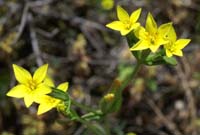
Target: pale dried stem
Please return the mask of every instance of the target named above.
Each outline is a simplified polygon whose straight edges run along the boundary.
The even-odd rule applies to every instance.
[[[197,135],[196,127],[195,122],[195,121],[197,118],[197,113],[196,115],[197,111],[196,108],[195,101],[192,91],[191,86],[190,88],[188,81],[189,83],[189,79],[188,79],[191,73],[190,74],[191,70],[189,64],[187,62],[186,58],[184,58],[180,61],[182,61],[183,69],[181,67],[180,63],[178,64],[176,69],[178,74],[178,76],[181,82],[181,85],[185,93],[186,98],[188,103],[188,107],[190,115],[190,126],[193,130],[192,135]],[[184,72],[183,70],[184,68]]]
[[[157,108],[157,106],[152,99],[147,98],[149,106],[152,108],[155,113],[159,118],[160,119],[161,119],[164,125],[170,130],[171,130],[171,132],[175,135],[183,135],[178,129],[176,125],[177,124],[175,124],[167,118],[165,116],[159,108],[158,106]]]

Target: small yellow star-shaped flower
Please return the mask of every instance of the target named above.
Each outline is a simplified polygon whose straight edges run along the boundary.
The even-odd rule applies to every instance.
[[[13,65],[14,72],[17,82],[18,80],[19,84],[12,88],[7,94],[7,96],[18,98],[24,98],[24,100],[26,107],[30,107],[31,105],[39,96],[47,94],[51,92],[51,88],[49,87],[43,82],[46,76],[47,71],[48,67],[48,64],[46,64],[38,68],[35,72],[33,76],[25,69],[21,67],[14,64]]]
[[[172,25],[170,31],[166,36],[166,40],[167,39],[170,41],[166,44],[164,44],[164,46],[167,58],[168,57],[170,57],[174,55],[180,56],[184,56],[183,55],[182,49],[187,45],[188,45],[191,40],[189,39],[179,39],[177,40],[176,32],[175,31]]]
[[[149,13],[147,17],[146,24],[145,28],[141,26],[137,29],[135,33],[137,38],[140,40],[129,50],[134,51],[147,49],[149,48],[152,52],[156,52],[159,47],[164,44],[168,43],[169,41],[164,38],[165,36],[168,32],[172,24],[173,23],[168,23],[164,24],[159,27],[157,25],[151,13]]]
[[[131,14],[131,16],[129,16],[129,15],[121,6],[117,6],[117,14],[119,21],[114,21],[106,25],[108,28],[119,31],[122,33],[120,34],[124,36],[126,35],[133,30],[134,30],[140,26],[140,22],[139,24],[137,21],[139,17],[141,12],[141,8],[138,9]]]

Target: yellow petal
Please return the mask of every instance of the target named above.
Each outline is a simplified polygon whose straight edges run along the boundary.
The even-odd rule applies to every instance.
[[[139,40],[141,41],[139,41],[132,47],[129,49],[132,51],[142,50],[147,49],[149,48],[148,43],[145,41]]]
[[[163,37],[159,36],[156,41],[155,44],[158,46],[169,43],[169,40],[164,39]]]
[[[125,28],[124,24],[122,22],[118,21],[114,21],[110,23],[105,26],[111,29],[119,31]]]
[[[57,99],[47,95],[41,95],[43,96],[38,96],[37,99],[36,97],[34,101],[39,104],[51,104],[53,106],[54,105],[55,106],[62,100]]]
[[[48,65],[49,64],[46,64],[38,68],[35,72],[33,76],[33,79],[37,84],[42,82],[45,78],[47,73]]]
[[[53,79],[48,76],[44,79],[44,84],[45,84],[51,87],[55,87],[53,80]]]
[[[39,85],[38,86],[34,91],[33,91],[35,95],[43,95],[51,93],[52,89],[48,86],[43,83]]]
[[[161,45],[150,45],[149,47],[152,52],[155,53],[158,49],[160,46]]]
[[[133,24],[132,24],[130,29],[132,30],[136,30],[140,25],[140,23],[135,23]]]
[[[127,34],[131,31],[133,30],[129,29],[122,29],[120,32],[122,36],[128,35]]]
[[[121,6],[117,6],[117,15],[119,20],[123,22],[125,21],[129,21],[129,15]]]
[[[13,68],[16,79],[19,83],[26,84],[30,81],[28,80],[32,80],[32,77],[30,73],[25,69],[17,65],[13,64]]]
[[[49,102],[51,98],[53,99],[55,99],[50,96],[46,95],[41,95],[37,96],[34,100],[36,103],[41,104],[45,104],[49,103]]]
[[[176,48],[178,49],[182,49],[187,45],[188,45],[191,40],[189,39],[180,39],[176,41],[175,44]]]
[[[63,83],[61,83],[57,88],[65,92],[69,89],[68,88],[69,83],[67,82]]]
[[[174,42],[176,39],[176,34],[172,25],[172,23],[164,23],[166,24],[162,24],[158,29],[158,32],[160,36],[166,40],[169,40]]]
[[[171,50],[170,52],[167,48],[166,50],[165,48],[166,54],[167,57],[171,57],[172,55]]]
[[[177,38],[175,30],[173,26],[172,27],[172,22],[170,27],[170,23],[166,23],[168,24],[164,24],[160,26],[158,31],[160,32],[158,33],[162,33],[164,35],[164,39],[165,37],[166,39],[171,41],[174,42],[175,42]]]
[[[32,92],[31,92],[24,97],[24,101],[25,105],[27,108],[31,106],[31,105],[34,101],[34,94],[33,96]]]
[[[147,34],[147,33],[144,27],[140,26],[134,31],[136,37],[139,39],[145,39]]]
[[[147,19],[146,22],[146,30],[150,33],[155,33],[157,30],[157,25],[152,15],[150,14],[152,13],[148,13]]]
[[[12,97],[18,98],[22,98],[31,92],[31,90],[29,88],[22,84],[20,84],[16,86],[11,89],[6,95]]]
[[[55,107],[54,105],[50,104],[40,104],[38,108],[37,116],[38,115],[40,115],[50,110]]]
[[[141,10],[143,9],[140,8],[138,9],[131,14],[130,19],[131,22],[134,23],[137,21],[141,13]]]
[[[46,95],[39,95],[35,97],[34,101],[39,104],[42,102],[43,102],[44,96],[48,96]]]
[[[45,96],[42,96],[39,102],[40,106],[39,104],[38,112],[38,116],[39,115],[48,111],[57,106],[60,101],[60,100],[53,98],[49,96],[43,95]]]
[[[180,50],[176,50],[172,53],[175,55],[179,56],[183,56],[183,52]]]

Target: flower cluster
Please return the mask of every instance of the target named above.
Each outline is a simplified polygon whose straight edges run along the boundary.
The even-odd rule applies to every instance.
[[[130,49],[132,51],[144,50],[149,49],[154,53],[158,50],[160,46],[163,46],[165,50],[167,58],[168,57],[170,57],[174,55],[181,56],[183,55],[182,50],[190,41],[190,39],[178,39],[177,41],[176,33],[171,22],[169,23],[162,24],[162,25],[158,27],[151,13],[148,13],[148,14],[145,27],[141,26],[139,22],[137,22],[139,17],[141,13],[141,9],[138,9],[132,13],[130,17],[129,18],[129,14],[122,8],[123,7],[117,6],[117,14],[119,21],[115,21],[106,25],[107,27],[121,32],[121,35],[125,36],[129,34],[132,30],[138,39],[138,42],[134,44],[133,45]]]
[[[57,106],[61,101],[61,100],[48,96],[47,94],[51,93],[52,91],[51,87],[54,87],[54,85],[52,81],[48,78],[47,79],[47,74],[48,64],[43,65],[36,70],[33,76],[25,69],[17,65],[13,64],[13,68],[16,79],[19,83],[19,84],[12,88],[7,94],[7,96],[18,98],[24,98],[24,100],[26,107],[30,107],[31,106],[33,102],[35,102],[39,104],[38,113],[38,115],[46,112]],[[66,82],[61,84],[56,88],[65,92],[68,88],[68,83]]]

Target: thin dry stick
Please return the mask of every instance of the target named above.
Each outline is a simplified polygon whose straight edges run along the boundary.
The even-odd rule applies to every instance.
[[[87,19],[76,16],[69,16],[62,14],[61,14],[57,12],[52,11],[51,13],[47,13],[41,10],[36,9],[32,8],[32,10],[30,10],[37,14],[45,17],[49,17],[57,19],[60,19],[68,22],[72,25],[78,27],[82,27],[84,25],[86,27],[92,28],[95,29],[102,31],[107,31],[107,30],[104,25],[101,24]]]
[[[149,106],[152,108],[155,113],[163,122],[163,125],[164,123],[166,127],[170,130],[176,135],[182,135],[182,133],[178,130],[176,126],[173,122],[166,118],[162,112],[157,106],[152,99],[147,98]]]
[[[196,109],[194,97],[192,93],[192,89],[190,87],[188,83],[188,79],[189,73],[186,74],[188,75],[186,77],[186,75],[180,66],[180,64],[178,64],[176,69],[178,74],[179,79],[181,80],[181,84],[183,89],[185,93],[188,104],[188,106],[190,114],[191,119],[190,124],[190,126],[194,128],[194,130],[192,134],[193,135],[197,135],[195,122],[194,122],[197,118],[197,113],[196,115],[197,110]],[[188,72],[191,70],[190,69],[189,64],[184,63],[187,61],[184,60],[183,62],[182,60],[184,68],[187,73]]]
[[[47,4],[51,4],[50,3],[54,1],[52,0],[44,0],[42,1],[30,2],[26,2],[24,7],[21,19],[17,33],[15,40],[13,41],[13,45],[14,44],[18,41],[22,34],[26,25],[28,17],[28,12],[31,6],[31,8],[38,6],[42,6]]]
[[[33,7],[37,7],[44,6],[50,4],[56,0],[38,0],[36,1],[30,1],[28,2],[29,6],[35,8]]]
[[[41,66],[43,63],[41,56],[41,53],[39,48],[38,41],[36,35],[36,33],[33,27],[30,26],[30,33],[32,48],[34,53],[36,57],[36,61],[38,66]]]
[[[74,135],[78,135],[82,134],[85,128],[85,126],[82,126],[78,128],[74,134]]]
[[[24,7],[22,15],[20,24],[18,30],[15,40],[14,39],[13,44],[15,44],[19,39],[22,34],[27,21],[28,10],[29,8],[29,4],[25,4],[25,7]]]

